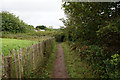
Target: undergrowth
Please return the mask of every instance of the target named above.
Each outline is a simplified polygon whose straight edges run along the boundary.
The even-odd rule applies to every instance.
[[[46,61],[45,59],[45,63],[44,61],[42,65],[34,76],[36,78],[51,78],[52,73],[54,65],[53,63],[55,58],[55,54],[57,50],[57,43],[55,42],[53,43],[54,47],[53,50],[50,55],[48,59]]]
[[[81,58],[76,54],[78,53],[76,53],[70,49],[70,45],[69,47],[67,43],[62,43],[62,46],[64,50],[65,59],[66,63],[67,73],[69,74],[70,78],[94,78],[94,77],[91,70],[91,66],[90,66],[86,63],[84,63],[86,62],[81,60]]]

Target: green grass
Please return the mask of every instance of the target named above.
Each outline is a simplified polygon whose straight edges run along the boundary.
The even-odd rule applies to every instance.
[[[66,63],[67,72],[71,78],[94,78],[94,77],[90,68],[85,62],[81,61],[81,59],[75,52],[71,50],[69,46],[65,43],[62,43],[62,46],[64,50],[65,59]]]
[[[12,49],[18,49],[19,50],[21,48],[26,48],[31,45],[32,45],[32,42],[34,44],[38,42],[35,41],[25,40],[11,39],[0,38],[2,42],[1,44],[0,42],[0,46],[2,43],[2,53],[6,56],[9,54]]]
[[[57,43],[56,42],[52,43],[54,44],[54,46],[53,50],[50,55],[46,63],[42,66],[41,66],[40,70],[37,74],[36,73],[34,77],[37,78],[51,78],[53,69],[54,69],[54,64],[53,63],[55,59],[56,54],[55,56],[57,49]]]

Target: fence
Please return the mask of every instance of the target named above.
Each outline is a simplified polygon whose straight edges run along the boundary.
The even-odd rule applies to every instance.
[[[25,49],[26,48],[21,49],[20,47],[20,50],[16,50],[14,49],[11,51],[10,52],[9,56],[6,56],[6,57],[2,54],[1,53],[2,63],[2,78],[18,78],[16,79],[20,78],[18,79],[24,78],[28,78],[26,77],[30,78],[30,75],[33,74],[34,71],[40,67],[42,62],[44,62],[44,57],[48,57],[50,54],[53,48],[53,44],[54,38],[50,39],[40,42],[37,44],[30,46],[29,47]]]

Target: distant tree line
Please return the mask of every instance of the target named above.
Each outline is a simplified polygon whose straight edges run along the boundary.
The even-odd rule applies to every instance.
[[[47,27],[43,25],[39,25],[34,28],[34,26],[33,25],[29,25],[22,20],[20,20],[18,16],[14,15],[14,14],[7,11],[2,11],[0,14],[1,16],[0,21],[1,19],[1,24],[0,25],[3,27],[0,27],[0,31],[8,32],[9,34],[9,32],[12,33],[23,33],[35,31],[35,29],[38,30],[42,30],[53,31],[53,27],[51,26],[50,25],[47,29]]]
[[[18,17],[12,13],[10,13],[6,11],[2,11],[0,14],[2,15],[2,31],[6,31],[14,33],[23,33],[28,32],[33,30],[35,28],[31,25],[29,25],[24,22],[22,21],[24,20],[20,20],[19,17]]]
[[[36,29],[40,29],[45,30],[47,27],[43,25],[39,26],[36,26]]]

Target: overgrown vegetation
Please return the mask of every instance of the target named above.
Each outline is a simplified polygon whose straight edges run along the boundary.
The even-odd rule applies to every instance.
[[[57,34],[57,30],[54,30],[51,26],[50,28],[46,28],[45,31],[42,31],[39,29],[34,28],[34,26],[26,24],[26,23],[19,19],[19,17],[18,17],[12,13],[10,13],[6,11],[2,11],[0,14],[1,15],[2,13],[2,27],[0,27],[0,32],[1,30],[0,34],[1,36],[0,40],[2,40],[2,44],[1,42],[2,48],[2,53],[6,56],[8,55],[13,48],[18,49],[25,47],[23,48],[25,48],[29,46],[33,43],[33,44],[38,42],[47,40],[53,37]],[[41,59],[41,64],[38,65],[42,65],[41,66],[31,73],[27,74],[28,75],[23,77],[28,78],[26,77],[31,78],[50,78],[50,74],[53,72],[51,72],[53,68],[53,63],[55,56],[55,54],[57,49],[56,45],[58,44],[55,41],[54,39],[51,45],[47,46],[47,43],[43,43],[45,44],[44,54],[43,52],[44,56],[42,60]],[[48,47],[51,46],[53,47]]]
[[[50,38],[50,37],[54,37],[55,34],[57,34],[57,31],[47,31],[41,32],[43,31],[39,31],[37,32],[22,33],[17,33],[15,34],[11,33],[7,32],[9,33],[3,32],[2,33],[2,38],[15,39],[28,40],[32,40],[39,41]]]
[[[120,41],[119,43],[120,37],[120,2],[109,2],[105,3],[103,2],[91,3],[73,2],[63,2],[63,8],[65,13],[67,17],[67,19],[61,19],[66,27],[63,31],[65,38],[64,36],[64,40],[68,41],[72,49],[72,50],[76,50],[76,51],[80,56],[83,59],[81,60],[86,60],[87,63],[92,66],[93,73],[99,75],[100,78],[120,78],[120,68],[118,68],[120,64]]]
[[[34,78],[51,78],[54,65],[53,63],[55,58],[55,56],[57,49],[57,44],[54,40],[53,44],[54,46],[52,52],[50,52],[50,56],[47,58],[46,59],[44,63],[42,65],[36,72],[36,74],[34,74]]]
[[[81,60],[80,56],[78,54],[71,50],[69,45],[65,43],[62,43],[62,46],[64,50],[65,59],[66,63],[67,73],[69,74],[70,78],[95,78],[96,75],[92,74],[91,66],[89,66],[86,62]]]

